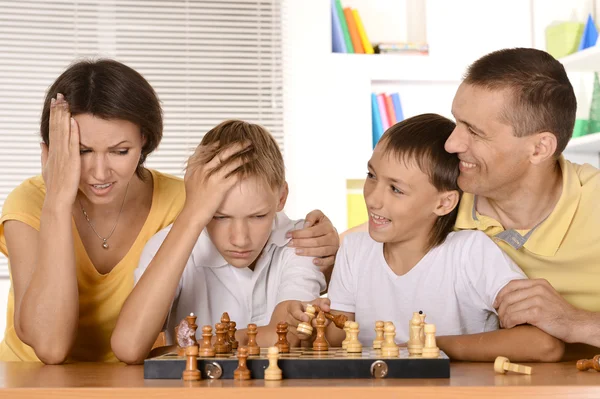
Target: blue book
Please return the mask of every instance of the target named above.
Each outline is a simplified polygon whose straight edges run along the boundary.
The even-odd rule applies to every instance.
[[[590,47],[594,47],[598,39],[598,31],[592,18],[591,14],[590,14],[586,23],[578,50],[579,51]]]
[[[383,127],[381,119],[380,112],[378,105],[377,96],[375,93],[371,93],[372,115],[372,131],[373,149],[383,134]]]
[[[347,49],[345,43],[340,21],[337,8],[336,7],[335,0],[331,0],[332,20],[332,51],[335,53],[347,53]]]
[[[400,122],[400,121],[404,120],[404,118],[399,95],[398,93],[392,93],[391,96],[394,108],[394,110],[396,118],[396,122]]]

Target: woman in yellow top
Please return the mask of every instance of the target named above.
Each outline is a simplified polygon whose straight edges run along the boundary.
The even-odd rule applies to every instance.
[[[131,68],[112,60],[81,61],[68,68],[49,89],[44,104],[41,121],[42,149],[42,175],[26,180],[11,193],[5,202],[0,220],[0,251],[9,258],[12,286],[9,294],[5,337],[0,346],[0,361],[41,361],[51,364],[61,363],[68,359],[75,361],[117,361],[110,348],[110,338],[123,303],[133,287],[134,272],[145,244],[156,233],[173,222],[185,203],[185,188],[181,179],[144,168],[145,158],[156,149],[162,137],[162,111],[154,90],[142,76]],[[326,270],[331,268],[339,242],[334,227],[320,211],[314,211],[306,217],[313,226],[293,233],[296,246],[305,246],[304,255],[320,257],[314,262]]]

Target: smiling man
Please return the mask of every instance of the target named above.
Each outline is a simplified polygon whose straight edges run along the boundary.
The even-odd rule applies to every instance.
[[[575,94],[562,64],[545,52],[533,49],[518,48],[497,51],[483,57],[471,65],[455,96],[451,109],[458,125],[444,146],[448,152],[457,154],[460,160],[459,186],[465,193],[461,201],[456,229],[476,229],[485,232],[520,266],[530,279],[510,282],[499,294],[495,302],[503,327],[508,328],[527,322],[569,343],[584,343],[600,348],[600,187],[600,172],[593,166],[572,164],[561,155],[571,137],[575,121],[576,103]]]

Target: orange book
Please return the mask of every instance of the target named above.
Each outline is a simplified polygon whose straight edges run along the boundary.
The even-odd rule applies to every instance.
[[[390,95],[389,94],[385,94],[384,96],[385,104],[389,119],[390,127],[397,123],[397,119],[395,113],[395,112],[392,99]]]
[[[365,52],[361,40],[356,22],[354,18],[353,13],[351,8],[347,7],[348,8],[344,8],[344,14],[348,28],[354,50],[355,53],[359,53],[364,54]]]

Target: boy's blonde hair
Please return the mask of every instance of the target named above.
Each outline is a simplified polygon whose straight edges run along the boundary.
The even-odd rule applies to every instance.
[[[234,170],[231,174],[237,175],[242,179],[253,177],[260,178],[273,189],[281,188],[285,183],[285,174],[283,157],[277,143],[270,133],[263,127],[259,125],[239,120],[228,120],[221,123],[206,133],[196,151],[188,161],[188,168],[200,163],[206,163],[223,151],[234,144],[250,145],[245,149],[236,155],[221,163],[219,167],[212,171],[212,174],[235,159],[241,158],[243,162],[242,166]]]

